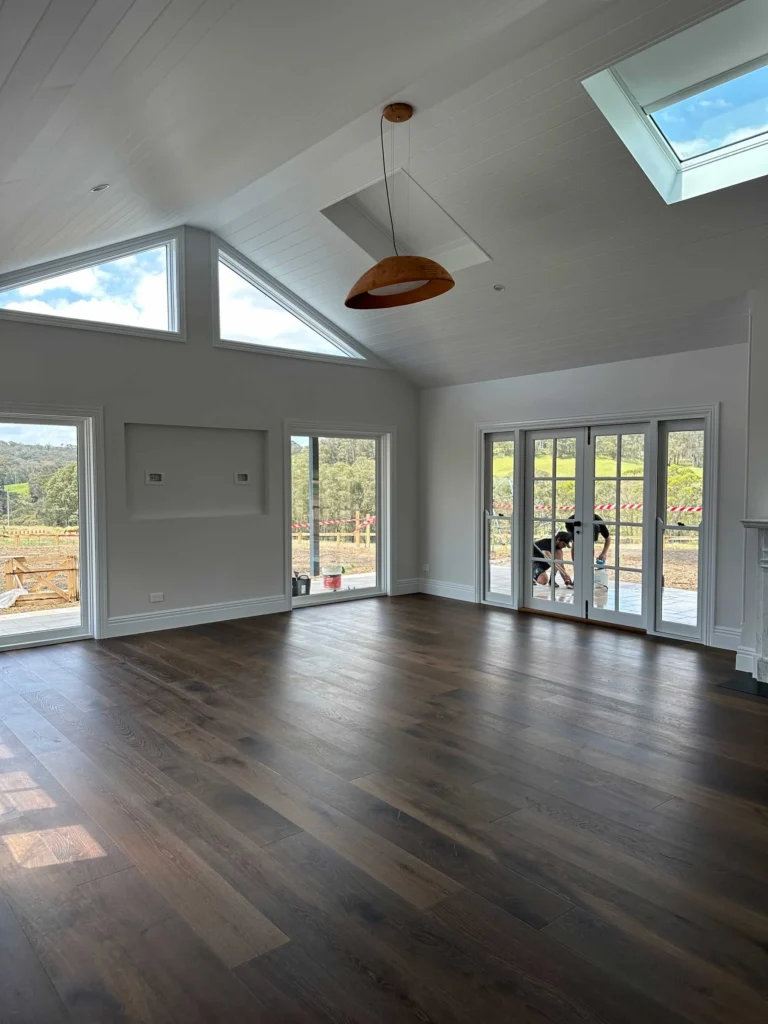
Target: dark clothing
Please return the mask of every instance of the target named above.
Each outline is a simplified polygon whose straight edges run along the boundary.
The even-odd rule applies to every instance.
[[[607,540],[610,536],[609,531],[601,516],[595,513],[594,518],[595,522],[593,526],[593,540],[595,543],[600,535]],[[573,540],[574,532],[574,528],[575,516],[571,515],[565,522],[565,529]]]
[[[533,579],[535,583],[537,579],[542,573],[548,572],[551,567],[549,562],[543,559],[542,556],[550,557],[554,546],[551,538],[543,538],[538,540],[534,541],[533,550],[534,559],[533,566]]]

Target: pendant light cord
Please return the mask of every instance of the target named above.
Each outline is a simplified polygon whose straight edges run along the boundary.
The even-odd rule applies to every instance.
[[[395,255],[399,255],[397,247],[389,188],[388,184],[386,166],[385,151],[383,133],[384,114],[382,113],[380,121],[380,132],[381,146],[382,162],[388,209],[393,243]]]

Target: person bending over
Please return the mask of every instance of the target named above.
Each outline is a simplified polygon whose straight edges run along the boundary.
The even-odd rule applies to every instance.
[[[573,586],[573,581],[563,565],[563,551],[571,546],[571,535],[564,530],[556,534],[553,545],[552,539],[548,537],[534,541],[533,548],[534,559],[533,566],[533,583],[546,586],[549,582],[550,565],[554,571],[562,576],[566,586]]]
[[[593,527],[593,543],[597,543],[599,537],[603,537],[603,546],[601,552],[597,557],[596,562],[605,563],[611,544],[611,539],[609,531],[601,516],[595,513]],[[575,562],[574,524],[576,516],[572,515],[565,522],[565,528],[571,540],[572,554],[572,560]]]

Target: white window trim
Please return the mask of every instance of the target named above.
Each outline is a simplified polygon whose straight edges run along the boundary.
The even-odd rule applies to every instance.
[[[168,245],[168,302],[169,322],[174,329],[166,331],[156,329],[10,310],[0,309],[0,319],[33,324],[44,324],[57,327],[180,342],[186,341],[186,316],[184,254],[185,228],[180,227],[174,230],[155,233],[5,274],[0,276],[0,291],[12,289],[66,273],[91,267],[163,245]]]
[[[766,156],[763,149],[768,143],[764,135],[741,141],[698,157],[680,161],[648,113],[640,107],[614,68],[607,68],[581,83],[667,204],[671,204],[764,176],[766,172]]]
[[[212,233],[211,268],[211,287],[213,311],[213,340],[214,347],[282,357],[313,360],[358,367],[381,368],[382,363],[349,335],[286,288],[274,278],[243,255]],[[291,313],[320,335],[341,349],[351,353],[351,357],[301,351],[226,339],[221,336],[218,272],[219,259],[228,267]]]

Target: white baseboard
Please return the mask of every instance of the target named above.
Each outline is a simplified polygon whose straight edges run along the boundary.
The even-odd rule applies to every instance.
[[[722,649],[736,651],[739,649],[742,632],[741,628],[720,626],[714,626],[711,638],[711,646]]]
[[[736,657],[736,670],[746,672],[754,676],[756,665],[756,653],[754,649],[743,647],[738,647]]]
[[[417,577],[412,579],[405,579],[396,581],[392,590],[392,596],[397,596],[417,593],[421,592],[421,585],[422,581]]]
[[[276,595],[267,597],[174,609],[109,617],[106,626],[105,637],[116,637],[202,624],[206,623],[290,611],[290,600],[287,595]]]
[[[468,602],[475,603],[475,587],[430,579],[422,579],[420,582],[420,592],[434,596]]]

